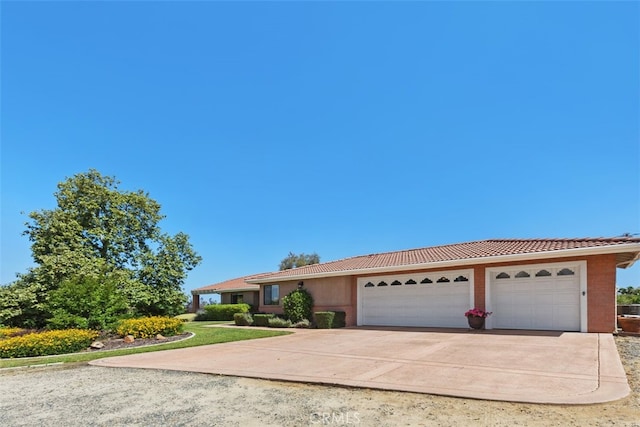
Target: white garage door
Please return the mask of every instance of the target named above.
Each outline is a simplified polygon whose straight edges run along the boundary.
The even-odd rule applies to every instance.
[[[473,274],[472,270],[457,271],[366,277],[358,278],[358,325],[393,326],[450,327],[468,327],[464,314],[472,305]]]
[[[491,318],[491,328],[572,331],[577,331],[581,329],[580,297],[581,293],[580,280],[581,269],[579,264],[547,265],[511,267],[499,270],[493,270],[489,271],[490,281],[490,300],[489,309],[494,312]]]

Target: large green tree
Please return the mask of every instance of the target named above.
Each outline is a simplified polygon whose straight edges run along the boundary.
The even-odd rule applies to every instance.
[[[6,303],[5,310],[0,309],[0,323],[24,323],[25,317],[37,325],[43,324],[50,313],[46,312],[48,295],[64,282],[85,283],[87,277],[113,283],[116,276],[117,290],[125,296],[134,314],[174,314],[180,312],[186,300],[182,287],[189,271],[199,264],[201,259],[194,250],[186,233],[171,235],[162,232],[158,224],[164,217],[160,212],[160,204],[143,191],[124,191],[119,188],[119,182],[114,177],[104,176],[94,169],[78,174],[58,184],[58,189],[55,193],[56,205],[54,209],[30,212],[25,234],[31,242],[32,255],[36,266],[11,285],[0,291],[0,306]]]
[[[280,263],[279,268],[281,270],[285,270],[313,264],[317,264],[320,262],[320,258],[317,253],[309,254],[299,253],[301,254],[297,254],[290,252]]]

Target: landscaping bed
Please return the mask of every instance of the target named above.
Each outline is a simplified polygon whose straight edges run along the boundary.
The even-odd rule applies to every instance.
[[[99,338],[95,340],[105,345],[101,348],[89,348],[85,351],[91,352],[95,352],[120,349],[132,348],[151,345],[157,345],[182,340],[190,337],[193,334],[186,332],[181,334],[167,337],[162,339],[152,338],[137,338],[132,342],[125,342],[124,338],[117,336],[108,336]]]

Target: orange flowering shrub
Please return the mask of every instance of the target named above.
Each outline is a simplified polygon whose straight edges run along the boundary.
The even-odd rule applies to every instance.
[[[87,330],[70,329],[66,330],[59,330],[36,333],[30,333],[25,335],[12,337],[0,340],[0,358],[12,358],[38,356],[61,354],[76,352],[87,348],[98,335],[98,332]]]
[[[159,334],[166,336],[176,335],[182,333],[184,324],[181,320],[176,318],[155,316],[153,317],[134,319],[130,319],[122,321],[115,330],[118,335],[122,336],[131,335],[137,338],[152,338]]]

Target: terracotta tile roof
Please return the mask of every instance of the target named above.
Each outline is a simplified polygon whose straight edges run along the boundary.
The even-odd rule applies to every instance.
[[[229,292],[242,289],[243,290],[252,290],[259,291],[259,285],[247,283],[245,280],[264,275],[269,273],[261,273],[228,280],[218,283],[202,287],[192,290],[192,294],[204,294],[222,292]]]
[[[587,249],[593,248],[593,252],[597,253],[599,248],[610,248],[618,246],[632,244],[632,248],[620,248],[620,252],[628,252],[628,256],[619,258],[620,267],[630,266],[640,253],[640,238],[626,237],[613,237],[611,238],[578,238],[556,239],[499,239],[478,241],[398,251],[359,256],[272,273],[254,276],[251,282],[256,283],[263,283],[276,279],[284,280],[305,277],[339,275],[365,270],[388,269],[396,267],[406,269],[416,265],[422,268],[428,268],[428,264],[434,264],[448,262],[476,260],[480,263],[494,262],[491,258],[522,255],[528,254],[532,255],[557,251]],[[565,252],[562,256],[571,256]]]

